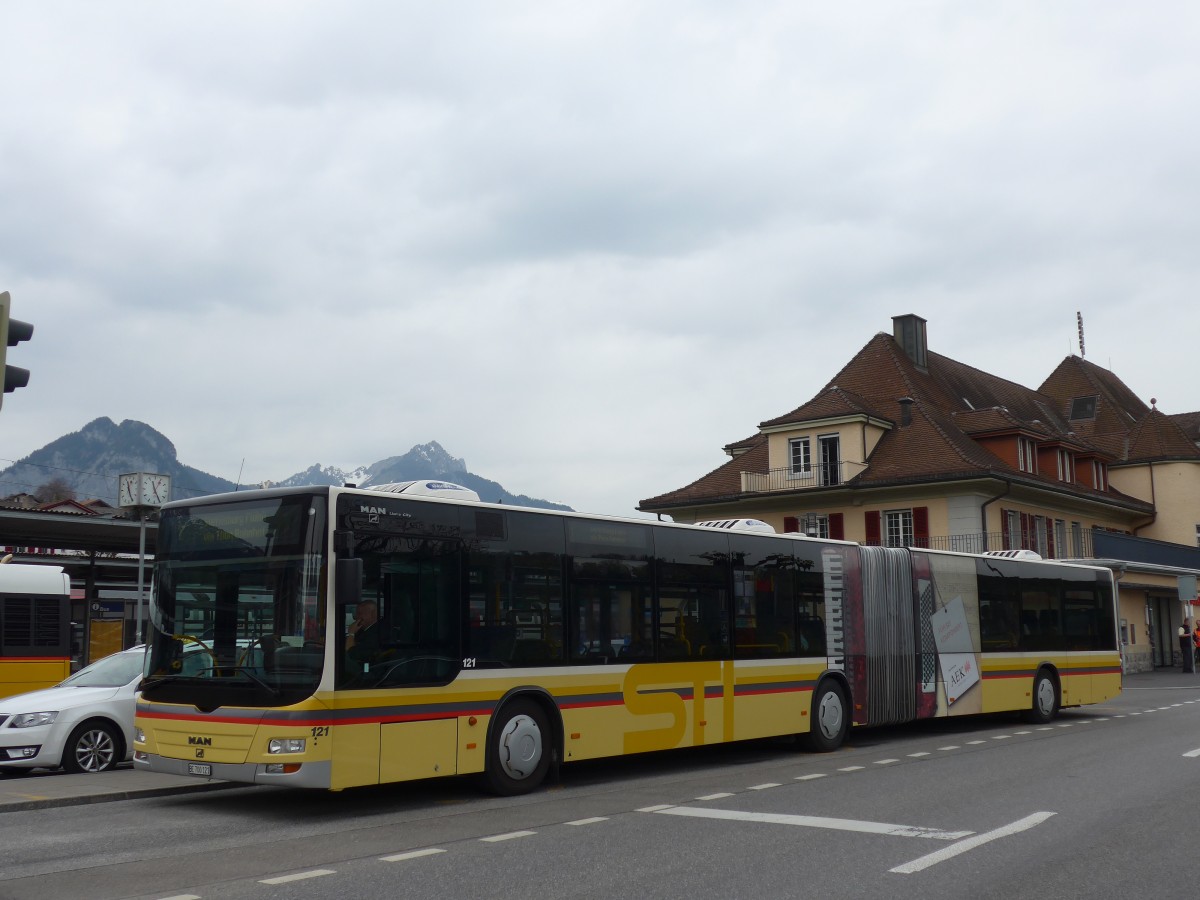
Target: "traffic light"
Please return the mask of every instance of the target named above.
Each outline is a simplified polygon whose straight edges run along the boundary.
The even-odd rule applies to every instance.
[[[12,347],[23,341],[29,340],[33,333],[33,325],[22,321],[10,318],[11,296],[7,291],[0,293],[0,370],[3,374],[3,392],[0,392],[0,406],[3,401],[3,394],[28,385],[29,370],[6,364],[6,352],[8,347]]]

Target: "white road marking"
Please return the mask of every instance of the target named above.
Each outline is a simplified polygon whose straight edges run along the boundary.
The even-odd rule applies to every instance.
[[[272,885],[288,883],[307,879],[329,875],[336,874],[335,870],[323,869],[319,869],[306,872],[296,873],[291,875],[259,880],[259,883]]]
[[[203,900],[199,895],[175,895],[170,897],[160,898],[158,900]]]
[[[394,862],[398,862],[440,854],[446,852],[444,849],[436,848],[426,848],[382,857],[380,859],[381,861]]]
[[[956,750],[961,748],[957,745],[948,745],[950,746],[939,747],[938,750],[943,751],[951,751]]]
[[[912,874],[961,854],[991,841],[1021,832],[1037,826],[1055,814],[1051,812],[1038,812],[1018,821],[986,833],[972,836],[943,849],[889,870],[894,873]]]
[[[537,832],[525,830],[526,831],[518,831],[485,837],[480,839],[481,842],[500,842],[530,836],[535,835]]]
[[[809,780],[813,780],[825,777],[827,776],[823,773],[813,773],[815,774],[810,774],[796,777],[795,780],[805,781]]]
[[[931,755],[931,753],[924,751],[908,754],[908,756],[912,758],[919,758]]]
[[[638,809],[635,811],[642,812],[657,812],[666,809],[671,808],[671,804],[662,804]]]
[[[694,798],[698,801],[705,801],[721,799],[733,796],[733,794],[728,792],[721,792]]]
[[[594,824],[607,821],[609,817],[591,817],[565,823],[566,825],[573,826],[580,826]]]
[[[968,745],[976,745],[985,744],[987,741],[979,740],[973,740],[971,741],[967,741]]]
[[[873,763],[876,765],[886,765],[896,763],[900,761],[899,759],[891,758],[887,759],[878,760]]]
[[[847,767],[839,768],[838,771],[845,772],[850,772],[862,770],[865,767],[861,766],[849,766]]]
[[[765,783],[749,787],[748,790],[758,791],[776,787],[781,786],[779,783]]]
[[[670,807],[655,811],[661,814],[736,821],[742,821],[829,829],[836,830],[951,841],[958,840],[974,833],[969,831],[951,832],[925,827],[834,818],[784,814],[760,813],[689,807]]]
[[[1001,740],[1010,738],[1013,735],[1005,734],[1000,735],[995,735],[991,738],[994,740]]]
[[[1013,734],[1020,735],[1027,735],[1033,733],[1027,730],[1021,730],[1023,731],[1018,731]]]
[[[1193,758],[1200,757],[1200,748],[1183,754],[1183,756],[1189,758]]]

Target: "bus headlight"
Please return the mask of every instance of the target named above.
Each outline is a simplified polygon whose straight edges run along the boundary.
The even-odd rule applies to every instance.
[[[286,739],[270,739],[268,747],[268,754],[281,754],[304,753],[306,746],[306,739],[302,738],[290,738]]]
[[[58,715],[58,711],[42,711],[30,713],[14,715],[9,723],[11,728],[24,728],[52,724]]]
[[[145,743],[145,734],[143,730],[139,727],[135,726],[134,731],[134,739],[136,743]]]

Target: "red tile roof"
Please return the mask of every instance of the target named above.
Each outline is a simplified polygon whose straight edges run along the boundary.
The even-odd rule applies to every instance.
[[[882,332],[874,336],[813,398],[786,414],[760,423],[763,429],[853,414],[870,416],[891,426],[872,452],[866,469],[846,480],[849,488],[987,476],[1016,480],[1148,511],[1151,505],[1111,490],[1102,493],[1080,485],[1018,471],[971,437],[1008,432],[1034,436],[1041,441],[1057,441],[1115,462],[1131,458],[1128,447],[1140,454],[1165,451],[1184,453],[1187,438],[1179,424],[1159,413],[1147,418],[1151,411],[1113,374],[1073,356],[1062,362],[1040,390],[1036,391],[930,351],[925,368],[917,367],[891,335]],[[738,456],[687,486],[641,502],[643,510],[737,498],[741,493],[741,472],[768,472],[767,441],[762,433],[727,446],[727,451],[744,450]],[[1096,418],[1085,423],[1068,421],[1071,399],[1081,396],[1098,396]],[[902,425],[900,399],[912,399],[910,424]],[[1200,459],[1200,450],[1192,442],[1190,455]]]

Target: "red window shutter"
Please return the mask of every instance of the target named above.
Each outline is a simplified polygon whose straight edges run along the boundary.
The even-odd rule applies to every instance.
[[[879,546],[882,544],[881,535],[881,515],[880,511],[865,511],[865,528],[866,544],[870,546]]]
[[[828,515],[829,531],[829,538],[837,540],[844,540],[844,515],[841,513],[832,513]]]
[[[784,516],[784,533],[798,533],[800,530],[797,516]]]
[[[929,516],[927,507],[913,507],[912,512],[914,539],[914,543],[916,547],[929,548]]]

